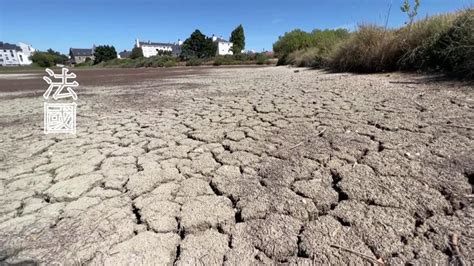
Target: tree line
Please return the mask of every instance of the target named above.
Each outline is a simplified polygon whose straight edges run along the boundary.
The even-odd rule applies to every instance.
[[[183,60],[210,58],[216,56],[217,52],[217,43],[213,42],[212,37],[209,37],[203,34],[200,30],[196,29],[183,43],[179,57]],[[48,67],[60,64],[67,64],[69,60],[67,56],[51,49],[49,49],[45,52],[38,51],[30,57],[32,61],[39,66],[44,67]],[[104,45],[95,46],[93,64],[97,64],[117,58],[117,53],[114,46]],[[229,41],[233,43],[231,50],[234,54],[240,54],[245,47],[245,35],[243,26],[239,24],[232,32]],[[143,57],[143,53],[142,49],[138,47],[134,47],[131,52],[130,58],[135,59]],[[158,56],[170,56],[172,55],[171,51],[158,51]],[[91,60],[87,60],[88,63]]]

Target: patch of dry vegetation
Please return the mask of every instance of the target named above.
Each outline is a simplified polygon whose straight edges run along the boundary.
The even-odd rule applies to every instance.
[[[414,24],[412,30],[408,34],[407,43],[411,44],[410,40],[414,39],[418,41],[415,45],[411,45],[404,55],[398,62],[400,69],[410,70],[414,70],[418,69],[432,71],[440,70],[456,76],[470,79],[474,78],[474,9],[469,9],[462,12],[429,18]]]
[[[438,71],[462,78],[472,79],[474,75],[474,8],[469,8],[458,12],[427,17],[398,29],[389,29],[373,25],[362,25],[348,37],[335,38],[335,34],[320,34],[321,38],[312,44],[298,34],[291,32],[284,35],[275,43],[274,48],[280,59],[279,63],[303,67],[309,67],[328,68],[334,71],[344,71],[368,73],[400,70],[419,71]],[[328,31],[318,31],[323,33]]]
[[[402,52],[400,44],[394,31],[387,30],[383,28],[372,25],[365,25],[359,27],[358,31],[352,34],[350,38],[339,46],[331,55],[329,62],[330,68],[340,71],[371,72],[376,72],[396,69],[396,63]]]
[[[289,64],[304,67],[325,67],[329,55],[335,46],[342,41],[348,38],[350,34],[346,29],[337,29],[335,30],[314,30],[310,33],[299,30],[292,31],[280,37],[273,47],[274,51],[279,57],[278,64],[283,65]]]

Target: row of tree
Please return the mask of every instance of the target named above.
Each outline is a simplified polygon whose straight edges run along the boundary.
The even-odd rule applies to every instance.
[[[65,55],[51,49],[44,52],[40,51],[34,53],[30,58],[32,62],[41,67],[49,67],[54,66],[60,64],[64,65],[68,63],[69,58]],[[97,64],[101,62],[106,61],[117,58],[117,53],[114,46],[105,45],[101,45],[96,47],[94,51],[94,64]]]
[[[209,37],[203,34],[200,30],[196,29],[183,43],[180,56],[184,60],[188,60],[192,58],[207,58],[215,56],[217,52],[217,43],[213,42],[212,37]],[[232,49],[233,54],[240,54],[245,47],[245,38],[244,29],[242,25],[240,25],[234,29],[231,34],[230,40],[233,44]],[[134,59],[138,58],[143,57],[143,53],[142,49],[138,47],[133,47],[130,58]],[[158,53],[159,56],[166,55],[171,55],[171,53],[163,52]]]
[[[189,38],[184,41],[182,48],[181,56],[183,59],[198,58],[203,58],[212,57],[216,55],[217,51],[217,43],[213,42],[212,37],[208,37],[203,34],[197,28]],[[233,44],[231,49],[234,54],[240,54],[245,47],[245,35],[243,26],[239,25],[232,31],[231,35],[230,40]]]
[[[213,41],[211,37],[204,35],[200,30],[196,29],[184,42],[181,49],[181,53],[180,57],[184,60],[188,60],[194,58],[205,58],[214,57],[217,52],[217,43]],[[45,52],[37,52],[30,58],[33,62],[42,67],[48,67],[59,64],[66,64],[68,60],[67,56],[51,49],[49,49]],[[96,64],[117,58],[117,53],[114,46],[105,45],[101,45],[94,48],[94,64]],[[245,37],[243,25],[240,25],[231,32],[230,40],[233,44],[232,49],[233,54],[240,54],[245,47]],[[142,48],[136,47],[132,50],[130,58],[134,59],[143,57]],[[172,52],[165,51],[161,51],[157,54],[160,56],[170,56]]]

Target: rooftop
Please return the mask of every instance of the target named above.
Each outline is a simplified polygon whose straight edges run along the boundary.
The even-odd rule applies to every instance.
[[[131,51],[123,50],[125,51],[119,52],[120,57],[122,58],[126,58],[130,57],[131,53]]]
[[[70,48],[70,53],[74,56],[92,56],[93,54],[93,49],[87,48]]]
[[[225,42],[229,43],[230,42],[222,38],[218,37],[217,39],[216,37],[216,42]]]
[[[3,42],[0,42],[0,49],[7,50],[14,50],[21,51],[22,49],[18,46],[17,45]]]
[[[152,42],[148,41],[148,42],[139,41],[139,45],[142,46],[170,46],[170,47],[175,45],[176,44],[168,43],[164,43]]]

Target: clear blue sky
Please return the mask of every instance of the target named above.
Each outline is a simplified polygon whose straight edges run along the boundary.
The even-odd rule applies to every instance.
[[[371,23],[384,24],[390,3],[392,3],[389,26],[393,27],[402,25],[407,16],[400,11],[401,0],[288,0],[284,1],[272,0],[202,0],[154,0],[121,1],[103,0],[0,0],[0,40],[12,43],[25,42],[40,50],[51,48],[66,53],[70,47],[87,48],[95,44],[112,44],[119,51],[132,48],[136,38],[160,42],[171,42],[187,38],[196,28],[208,35],[216,34],[228,38],[231,31],[242,22],[246,35],[246,48],[258,51],[264,49],[269,50],[280,35],[295,28],[306,30],[343,27],[354,29],[358,23]],[[474,0],[422,0],[419,17],[457,10],[474,5]]]

